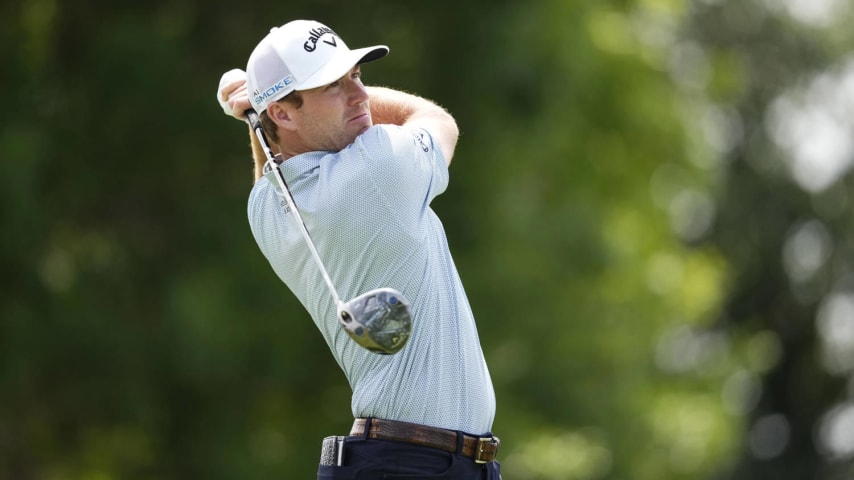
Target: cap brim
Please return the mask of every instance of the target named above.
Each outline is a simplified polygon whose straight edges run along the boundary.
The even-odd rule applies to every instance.
[[[384,45],[377,45],[379,46],[368,47],[342,52],[330,61],[322,68],[310,77],[301,82],[299,87],[295,90],[300,91],[320,87],[331,83],[342,77],[356,65],[365,63],[377,60],[387,55],[389,51],[388,47]]]

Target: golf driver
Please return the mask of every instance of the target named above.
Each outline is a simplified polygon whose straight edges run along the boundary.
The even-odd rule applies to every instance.
[[[372,352],[380,354],[393,354],[402,349],[410,338],[412,327],[412,318],[409,301],[399,291],[389,288],[381,288],[368,291],[346,302],[341,300],[324,266],[300,214],[278,165],[282,160],[273,155],[265,136],[257,113],[253,110],[248,110],[246,114],[267,158],[267,165],[274,173],[284,196],[294,215],[297,227],[301,232],[327,286],[337,309],[338,321],[345,331],[356,343]]]

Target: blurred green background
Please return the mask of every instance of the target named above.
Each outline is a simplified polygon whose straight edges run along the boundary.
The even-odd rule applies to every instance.
[[[854,235],[851,164],[854,159],[854,6],[846,0],[395,1],[234,2],[185,0],[143,2],[12,0],[0,5],[0,205],[3,287],[0,291],[0,480],[313,479],[322,436],[345,433],[351,424],[347,383],[306,314],[264,261],[249,232],[245,206],[253,174],[246,127],[224,116],[213,98],[221,72],[244,65],[250,51],[271,27],[299,17],[326,22],[353,47],[382,43],[391,46],[391,56],[363,69],[365,82],[411,91],[434,99],[454,114],[462,131],[447,192],[435,201],[475,313],[499,400],[494,431],[504,439],[500,456],[506,479],[744,479],[854,479]]]

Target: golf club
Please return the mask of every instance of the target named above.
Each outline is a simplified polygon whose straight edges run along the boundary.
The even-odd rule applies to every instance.
[[[258,114],[253,110],[248,110],[246,114],[252,128],[259,141],[267,159],[267,166],[274,172],[283,195],[294,216],[296,225],[301,232],[327,286],[337,309],[337,318],[344,330],[356,343],[372,352],[380,354],[392,354],[402,350],[411,335],[412,325],[412,318],[409,301],[397,290],[390,288],[380,288],[368,291],[346,302],[341,300],[325,268],[291,194],[278,164],[282,161],[281,156],[274,156],[266,139]]]

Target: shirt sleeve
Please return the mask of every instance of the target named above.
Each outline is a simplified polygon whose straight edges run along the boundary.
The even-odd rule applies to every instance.
[[[361,149],[363,158],[375,184],[387,197],[391,205],[408,205],[414,208],[424,208],[437,196],[445,191],[448,185],[449,177],[448,166],[441,151],[434,143],[432,136],[427,130],[419,128],[415,129],[392,125],[377,125],[366,132],[357,139],[356,147]]]
[[[271,231],[270,225],[275,225],[275,223],[267,221],[273,214],[269,208],[269,202],[265,200],[269,193],[269,183],[263,176],[255,185],[250,193],[247,209],[248,216],[251,232],[264,256],[269,260],[268,253],[270,240],[275,239],[275,235],[280,232]]]

